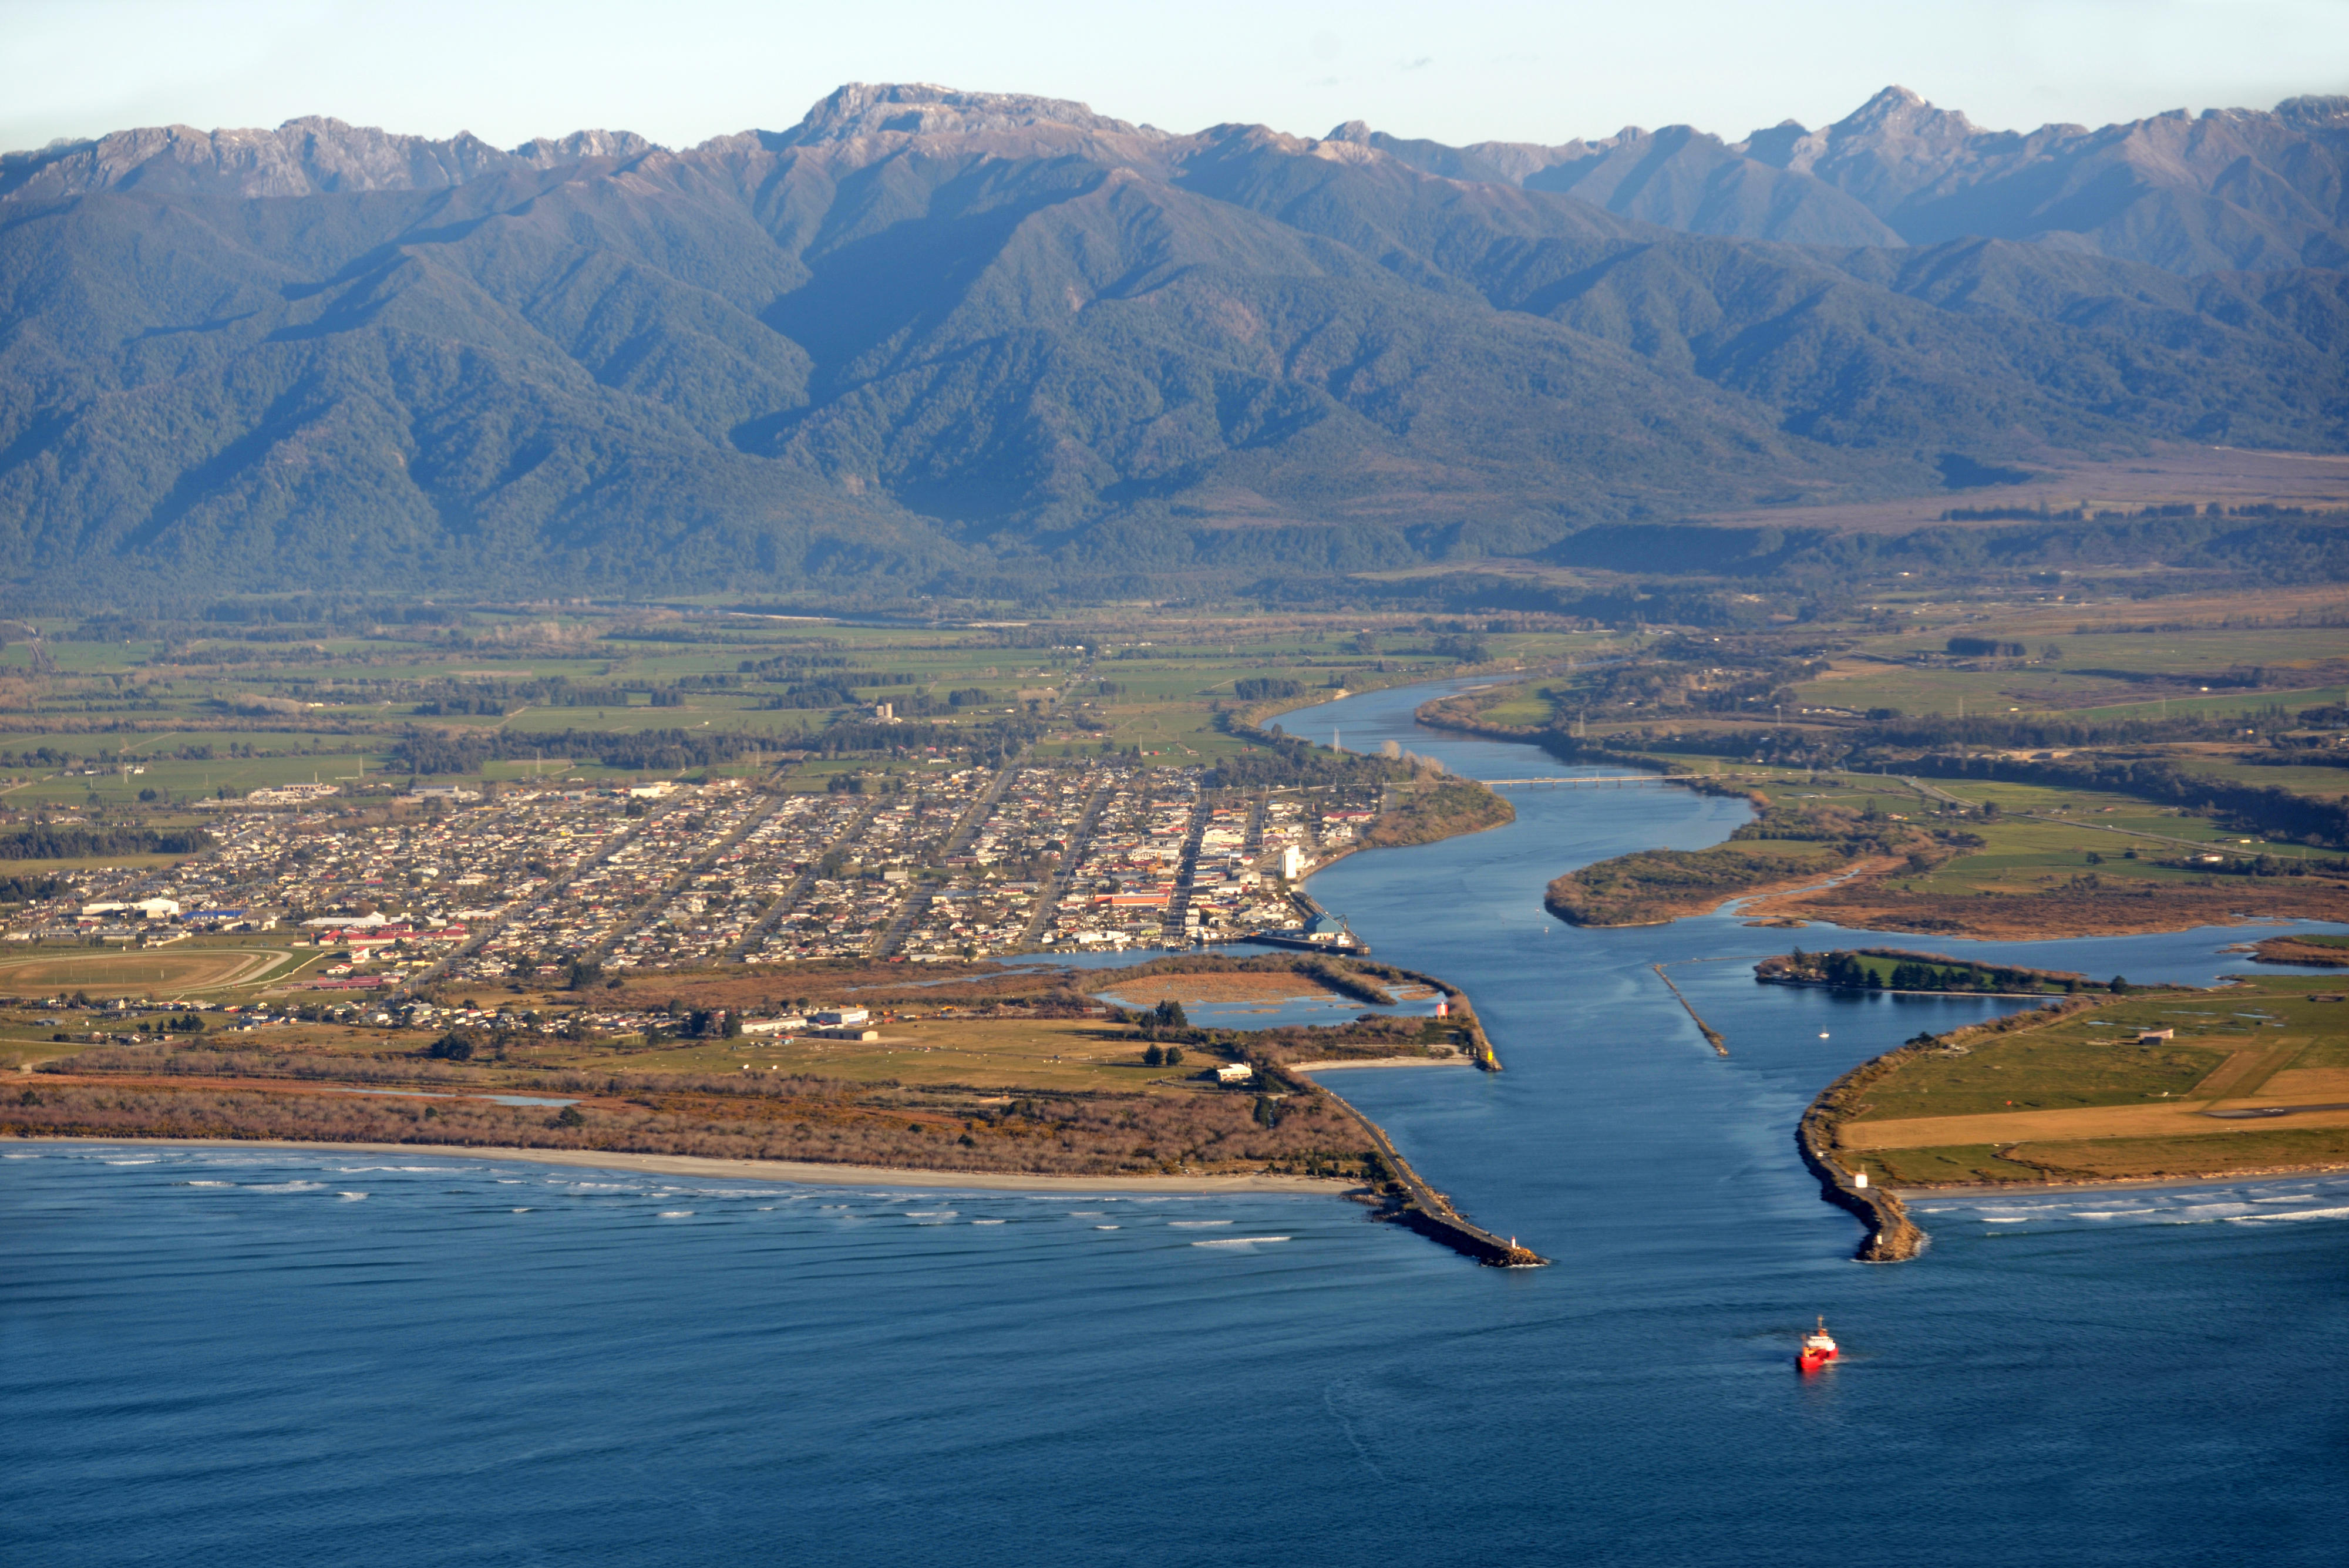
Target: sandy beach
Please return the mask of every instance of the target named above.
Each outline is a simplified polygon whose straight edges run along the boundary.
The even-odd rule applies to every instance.
[[[395,1143],[334,1143],[295,1140],[74,1137],[41,1138],[0,1137],[0,1144],[76,1144],[96,1146],[260,1148],[506,1160],[669,1176],[855,1187],[881,1186],[914,1189],[1204,1194],[1287,1192],[1338,1197],[1354,1189],[1353,1183],[1290,1176],[1082,1177],[926,1170],[781,1161],[758,1161],[597,1151]]]
[[[1299,1073],[1372,1068],[1448,1068],[1475,1066],[1473,1057],[1462,1056],[1455,1058],[1401,1057],[1315,1061],[1288,1064],[1287,1070]]]

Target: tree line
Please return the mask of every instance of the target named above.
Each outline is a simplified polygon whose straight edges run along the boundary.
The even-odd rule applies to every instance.
[[[199,828],[160,830],[141,827],[41,825],[0,833],[0,860],[79,858],[112,855],[142,854],[191,854],[208,846],[209,834]]]

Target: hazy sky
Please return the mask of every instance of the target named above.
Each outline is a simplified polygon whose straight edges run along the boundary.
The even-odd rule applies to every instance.
[[[1989,127],[2023,128],[2057,119],[2098,124],[2176,108],[2266,107],[2292,93],[2349,92],[2349,0],[1609,0],[1605,4],[1319,4],[1220,0],[1147,6],[1074,0],[0,0],[0,148],[20,148],[140,124],[269,125],[310,112],[435,137],[467,129],[500,145],[584,127],[632,130],[674,146],[742,129],[786,127],[841,81],[916,80],[1081,99],[1102,112],[1182,130],[1240,119],[1316,136],[1343,119],[1454,142],[1495,138],[1549,141],[1683,121],[1732,137],[1791,116],[1813,126],[1838,118],[1887,82],[1899,82]]]

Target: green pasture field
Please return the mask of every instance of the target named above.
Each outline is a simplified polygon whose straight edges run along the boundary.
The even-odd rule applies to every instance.
[[[1857,641],[1859,650],[1886,657],[1943,652],[1951,636],[1971,636],[2023,643],[2028,659],[2038,660],[2047,644],[2057,648],[2056,669],[2099,668],[2168,675],[2216,672],[2246,666],[2288,669],[2349,658],[2349,628],[2322,627],[2197,628],[2155,632],[2082,631],[2078,611],[2065,616],[1998,615],[1960,625],[1942,624]],[[2147,604],[2141,612],[2159,616],[2158,607]]]
[[[136,763],[146,771],[126,776],[118,770],[96,776],[39,776],[0,795],[10,805],[22,809],[35,805],[79,807],[94,800],[100,805],[119,806],[136,804],[140,789],[153,789],[165,797],[211,798],[222,786],[239,794],[259,787],[297,782],[336,782],[372,774],[380,779],[387,759],[378,752],[350,752],[285,757],[220,758],[206,762],[161,759]]]
[[[630,1071],[730,1074],[800,1073],[872,1083],[891,1081],[994,1089],[1110,1090],[1181,1094],[1199,1092],[1186,1076],[1216,1059],[1202,1052],[1174,1069],[1146,1066],[1141,1058],[1145,1044],[1130,1031],[1105,1025],[1101,1020],[926,1018],[874,1025],[883,1038],[871,1042],[780,1038],[683,1042],[619,1055],[590,1046],[547,1045],[531,1051],[533,1064],[596,1069],[623,1064]]]
[[[417,715],[430,691],[562,676],[585,686],[741,673],[740,665],[792,654],[842,658],[859,670],[912,676],[912,687],[850,681],[864,701],[979,687],[989,701],[921,721],[950,728],[986,725],[1011,708],[1041,722],[1035,753],[1046,761],[1133,752],[1154,765],[1208,764],[1248,748],[1217,728],[1216,708],[1234,704],[1237,680],[1263,676],[1299,682],[1301,708],[1335,692],[1450,673],[1457,665],[1427,650],[1444,632],[1365,617],[1175,616],[1138,606],[1123,636],[1110,611],[1061,631],[1041,620],[1030,629],[1064,646],[1005,647],[1001,628],[862,627],[736,617],[628,622],[626,613],[469,609],[461,635],[475,646],[446,646],[424,629],[386,622],[382,636],[302,627],[287,643],[246,640],[229,628],[170,644],[67,642],[50,641],[61,670],[31,696],[53,727],[8,736],[0,750],[48,745],[85,756],[120,752],[143,759],[144,774],[65,777],[23,770],[0,784],[0,802],[12,808],[135,807],[141,788],[159,793],[151,815],[197,797],[294,782],[404,783],[404,770],[390,773],[393,737],[411,727],[459,735],[495,731],[523,746],[562,731],[678,731],[749,737],[767,750],[784,750],[837,717],[834,710],[762,710],[761,701],[790,682],[833,673],[821,667],[744,678],[740,686],[687,691],[679,706],[654,708],[645,692],[597,708],[519,705],[504,715]],[[641,776],[574,756],[489,762],[480,779],[604,782]],[[1615,634],[1511,632],[1478,635],[1495,656],[1539,659],[1612,645]],[[705,771],[737,777],[768,770],[763,759],[743,759]],[[212,747],[211,762],[181,763],[158,754],[191,744]],[[293,704],[282,716],[222,714],[239,704]],[[1050,690],[1060,701],[1030,716],[1019,693]],[[813,788],[837,770],[801,768]],[[136,731],[68,728],[120,721]],[[1081,641],[1096,650],[1080,680]],[[667,641],[664,628],[710,641]],[[280,754],[231,758],[237,746]]]
[[[117,642],[109,643],[46,640],[44,644],[61,674],[125,673],[162,650],[163,645],[152,642]]]
[[[1506,688],[1500,695],[1500,699],[1479,711],[1478,717],[1491,723],[1540,728],[1548,725],[1558,716],[1558,704],[1552,693],[1555,688],[1551,682],[1525,682]]]
[[[2264,975],[2215,992],[2140,994],[2012,1035],[1976,1040],[1965,1056],[1923,1056],[1868,1089],[1868,1108],[1850,1119],[1870,1121],[2100,1105],[2141,1104],[2150,1099],[2185,1097],[2237,1051],[2274,1046],[2278,1054],[2255,1075],[2230,1079],[2222,1090],[2230,1100],[2251,1096],[2282,1066],[2321,1067],[2349,1064],[2349,1003],[2309,1001],[2322,987],[2309,977]],[[2174,1028],[2175,1039],[2138,1045],[2139,1031]]]
[[[24,1072],[44,1062],[71,1054],[79,1047],[71,1043],[56,1043],[49,1038],[50,1031],[38,1030],[26,1034],[12,1025],[0,1025],[0,1070]]]
[[[566,658],[533,652],[515,656],[511,665],[502,665],[497,653],[478,649],[457,649],[404,658],[404,661],[369,666],[358,670],[338,666],[327,673],[371,680],[465,682],[490,680],[551,680],[558,677],[579,682],[592,682],[605,679],[614,656],[606,654],[583,654]]]
[[[2127,835],[2152,842],[2139,845],[2140,855],[2182,853],[2194,846],[2207,845],[2240,854],[2300,857],[2322,856],[2325,852],[2235,832],[2212,820],[2125,795],[2036,784],[1971,780],[1924,780],[1929,787],[1977,806],[1994,801],[2003,815],[1992,821],[1970,814],[1961,826],[1988,838],[1993,832],[2023,831],[2025,823],[2010,820],[2015,814],[2064,817],[2064,823],[2042,825],[2069,829],[2074,824],[2094,835],[2076,841],[2110,857],[2127,843],[2116,835]],[[2262,774],[2290,770],[2244,769],[2245,773]],[[2161,840],[2187,841],[2164,846]]]
[[[2301,668],[2330,660],[2349,659],[2349,627],[2217,628],[2151,633],[2076,633],[2054,639],[2062,650],[2062,664],[2177,674],[2216,672],[2244,666],[2262,666],[2271,670]]]
[[[1827,675],[1793,686],[1792,691],[1798,704],[1855,710],[1890,709],[1913,716],[1954,715],[1961,701],[1968,715],[2024,710],[2024,704],[2004,690],[2017,678],[2012,673],[1895,665],[1846,664]],[[2033,702],[2029,711],[2042,711],[2051,704]]]
[[[2135,698],[2072,711],[2065,716],[2085,720],[2137,719],[2193,715],[2220,716],[2236,714],[2256,717],[2280,706],[2288,713],[2344,700],[2344,688],[2337,684],[2253,692],[2219,692],[2160,698]]]
[[[70,735],[10,737],[0,744],[0,751],[44,743],[92,755],[100,751],[118,752],[145,761],[158,753],[187,746],[211,745],[219,759],[225,759],[232,746],[243,745],[257,752],[319,751],[326,753],[369,749],[372,737],[347,736],[309,730],[261,731],[195,728],[118,735]]]
[[[2321,584],[2302,588],[2262,588],[2093,603],[2035,597],[2018,602],[1992,598],[1952,600],[1927,592],[1878,600],[1885,610],[1907,616],[1909,625],[1879,629],[1860,643],[1870,650],[1940,650],[1951,635],[1976,635],[2027,643],[2034,656],[2042,643],[2054,641],[2069,649],[2075,642],[2093,654],[2095,662],[2125,668],[2150,668],[2141,661],[2163,651],[2200,661],[2272,663],[2307,657],[2349,656],[2349,627],[2271,624],[2297,612],[2337,609],[2337,595]],[[2116,650],[2135,648],[2152,650],[2132,658],[2112,657]]]
[[[1977,1039],[1962,1056],[1927,1055],[1903,1064],[1890,1078],[1870,1085],[1856,1122],[2151,1103],[2190,1097],[2236,1053],[2251,1053],[2216,1089],[2229,1101],[2253,1096],[2281,1071],[2349,1067],[2349,1003],[2310,1000],[2327,993],[2311,978],[2264,975],[2218,992],[2138,996],[2010,1036]],[[2035,1181],[2241,1170],[2339,1162],[2349,1150],[2344,1129],[2253,1124],[2201,1127],[2169,1137],[2056,1137],[2033,1142],[1868,1150],[1861,1161],[1880,1182]],[[2175,1039],[2139,1045],[2139,1031],[2175,1028]]]
[[[2158,867],[2151,862],[2196,853],[2204,846],[2239,856],[2268,855],[2277,858],[2328,857],[2327,852],[2232,833],[2207,818],[2184,815],[2127,796],[2042,785],[1974,781],[1923,781],[1927,785],[1978,806],[1988,799],[2000,805],[2002,815],[1987,819],[1977,812],[1960,813],[1896,780],[1864,774],[1808,774],[1797,770],[1747,765],[1721,770],[1723,780],[1754,784],[1775,800],[1864,811],[1870,805],[1918,826],[1971,833],[1986,842],[1930,872],[1897,877],[1898,886],[1917,893],[2031,892],[2077,875],[2144,882],[2191,883],[2210,873]],[[2140,858],[2125,858],[2133,846]]]
[[[2251,786],[2271,785],[2298,794],[2331,799],[2349,794],[2349,768],[2302,767],[2269,767],[2187,754],[2174,758],[2182,770]]]
[[[2145,1103],[2150,1099],[2184,1097],[2227,1060],[2227,1049],[2189,1048],[2173,1042],[2137,1046],[2133,1026],[2125,1030],[2060,1026],[1989,1044],[1976,1044],[1969,1054],[1958,1057],[1930,1056],[1903,1068],[1891,1079],[1868,1086],[1866,1110],[1849,1119],[1859,1122]]]
[[[833,710],[784,710],[761,711],[740,696],[691,694],[683,706],[664,708],[634,705],[625,708],[531,707],[501,720],[475,721],[475,728],[502,729],[509,734],[556,733],[573,730],[635,733],[668,730],[696,730],[706,727],[719,732],[781,737],[796,735],[827,722]],[[429,726],[439,721],[418,721]]]
[[[2161,696],[2129,681],[2086,672],[2109,670],[2179,680],[2258,666],[2286,691],[2175,693],[2168,701],[2178,712],[2257,712],[2276,702],[2302,707],[2340,699],[2349,652],[2349,628],[2215,624],[2331,607],[2321,594],[2227,594],[2184,599],[2085,606],[2059,603],[1969,606],[1928,602],[1911,607],[1915,626],[1855,640],[1853,653],[1891,659],[1943,651],[1951,636],[1971,636],[2022,643],[2026,659],[1982,670],[1878,664],[1841,655],[1837,674],[1796,688],[1803,702],[1858,708],[1885,707],[1917,715],[1952,715],[1961,698],[1968,713],[2060,711],[2077,717],[2126,718],[2159,711]],[[2172,622],[2178,628],[2154,631],[2116,630],[2110,628]]]
[[[38,877],[85,871],[126,868],[163,868],[179,865],[194,857],[186,855],[118,854],[80,857],[0,860],[0,875]]]
[[[2279,704],[2290,711],[2343,699],[2343,688],[2338,684],[2272,691],[2147,694],[2132,683],[2069,672],[2059,666],[2033,665],[2008,670],[1976,670],[1892,665],[1855,664],[1846,660],[1836,672],[1793,687],[1797,701],[1806,705],[1840,707],[1862,711],[1883,707],[1913,716],[1955,716],[1961,701],[1968,717],[2005,714],[2028,715],[2060,714],[2068,719],[2095,720],[2261,713]]]
[[[1920,893],[2027,892],[2080,875],[2094,874],[2101,879],[2139,883],[2191,883],[2210,873],[2156,866],[2154,860],[2194,854],[2201,845],[2237,855],[2268,854],[2278,858],[2315,858],[2322,852],[2256,839],[2247,844],[2206,818],[2180,815],[2128,797],[2026,785],[1928,781],[1971,803],[1993,800],[2002,808],[1999,818],[1984,818],[1977,813],[1935,818],[1927,804],[1911,795],[1906,813],[1924,826],[1951,827],[1985,839],[1982,849],[1970,850],[1929,873],[1899,878],[1904,888]],[[2126,858],[2133,846],[2139,858]]]

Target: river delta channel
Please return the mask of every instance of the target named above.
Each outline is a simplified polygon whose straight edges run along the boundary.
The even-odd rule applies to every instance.
[[[1544,1270],[1487,1270],[1336,1199],[885,1190],[669,1179],[423,1155],[16,1143],[0,1158],[0,1553],[25,1564],[619,1563],[1643,1564],[2340,1564],[2349,1521],[2349,1175],[2158,1189],[1920,1199],[1931,1247],[1907,1265],[1855,1264],[1856,1220],[1822,1202],[1791,1138],[1801,1108],[1837,1073],[1906,1038],[2016,1005],[1982,1000],[1862,999],[1755,985],[1749,964],[1789,940],[1720,914],[1653,929],[1580,932],[1543,915],[1542,885],[1567,867],[1636,848],[1713,844],[1744,816],[1743,803],[1640,786],[1512,790],[1516,823],[1468,839],[1348,857],[1311,884],[1388,961],[1443,975],[1470,991],[1507,1070],[1349,1074],[1338,1084],[1469,1217],[1557,1261]],[[1351,697],[1283,722],[1364,750],[1389,737],[1480,777],[1572,776],[1533,748],[1432,734],[1411,722],[1425,687]],[[1931,945],[2044,967],[2199,982],[2242,966],[2231,930],[2096,940]],[[1847,1359],[1807,1380],[1789,1362],[1814,1314],[1826,1314]],[[1661,962],[1731,1047],[1716,1056],[1650,966]]]

